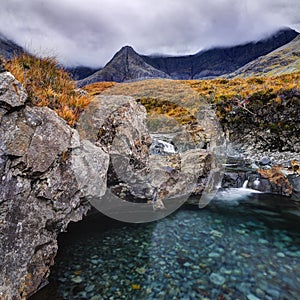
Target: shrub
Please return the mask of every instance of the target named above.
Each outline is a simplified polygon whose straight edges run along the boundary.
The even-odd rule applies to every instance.
[[[23,84],[28,94],[28,98],[31,103],[36,106],[46,106],[56,111],[58,115],[65,119],[69,125],[74,127],[81,113],[89,104],[92,98],[90,95],[76,91],[76,84],[67,72],[58,66],[56,59],[52,57],[41,58],[25,53],[14,57],[12,59],[5,62],[5,66],[15,77],[19,81]]]

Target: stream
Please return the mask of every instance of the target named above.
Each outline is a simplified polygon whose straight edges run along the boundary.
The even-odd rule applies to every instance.
[[[284,299],[288,300],[299,299],[300,291],[300,217],[299,205],[278,196],[261,194],[242,188],[219,192],[213,201],[203,210],[193,206],[185,206],[166,218],[155,222],[143,224],[130,224],[113,221],[103,216],[99,215],[71,226],[68,233],[61,234],[59,241],[59,252],[50,276],[50,283],[29,300],[66,299],[135,299],[139,300],[172,299],[188,300],[197,299],[246,299],[250,300],[265,299]]]

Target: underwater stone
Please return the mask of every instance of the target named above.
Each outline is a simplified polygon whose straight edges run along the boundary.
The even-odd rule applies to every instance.
[[[83,280],[83,278],[79,276],[77,276],[71,279],[71,281],[75,283],[81,283]]]
[[[212,273],[209,278],[210,278],[210,281],[216,285],[222,285],[224,284],[226,280],[225,279],[222,275],[216,273]]]
[[[250,300],[260,300],[260,298],[258,298],[252,294],[248,294],[250,295],[247,295],[247,299]]]

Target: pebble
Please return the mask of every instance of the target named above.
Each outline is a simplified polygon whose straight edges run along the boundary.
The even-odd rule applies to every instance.
[[[74,277],[70,280],[75,283],[79,283],[83,282],[83,278],[79,276],[75,276],[77,277]]]
[[[224,277],[221,275],[216,273],[212,273],[209,278],[210,278],[210,280],[213,284],[218,285],[222,285],[224,284],[226,280],[225,277]]]
[[[258,243],[263,244],[268,244],[269,242],[267,240],[260,238],[258,239]]]
[[[220,254],[218,253],[212,252],[211,254],[210,252],[208,256],[211,258],[219,258],[220,256]]]
[[[281,252],[278,252],[276,255],[279,257],[284,258],[285,256],[285,254]]]
[[[252,294],[248,294],[250,295],[247,295],[247,299],[250,300],[261,300],[261,299]]]
[[[268,294],[276,299],[278,299],[280,296],[280,292],[277,290],[273,289],[269,289],[266,291],[267,293]]]
[[[192,264],[188,262],[186,262],[182,265],[185,267],[189,267],[193,265]]]
[[[91,292],[95,289],[95,285],[90,285],[86,287],[85,290],[87,292]]]
[[[92,299],[89,300],[103,300],[102,296],[98,295],[96,295],[90,298]]]

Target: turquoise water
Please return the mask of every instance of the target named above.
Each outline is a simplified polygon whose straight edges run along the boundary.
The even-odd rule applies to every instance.
[[[181,209],[167,218],[153,223],[133,225],[121,223],[110,223],[105,219],[106,229],[97,218],[81,225],[81,232],[78,228],[70,229],[70,234],[61,236],[60,251],[50,278],[50,285],[36,295],[33,299],[90,299],[94,300],[107,299],[179,299],[183,300],[192,299],[251,299],[282,299],[291,300],[300,298],[300,228],[297,222],[281,212],[289,209],[279,201],[287,201],[280,199],[268,199],[265,205],[248,205],[249,201],[243,204],[217,201],[202,210],[186,208]]]

